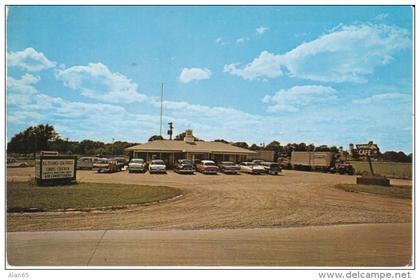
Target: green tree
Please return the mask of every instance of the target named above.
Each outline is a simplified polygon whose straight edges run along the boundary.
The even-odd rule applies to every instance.
[[[213,141],[216,142],[221,142],[227,144],[229,144],[229,142],[223,139],[217,139]]]
[[[86,140],[82,140],[79,145],[78,154],[89,155],[91,155],[102,154],[105,146],[106,145],[102,142],[98,141]],[[98,149],[101,149],[101,152],[98,152]]]
[[[245,142],[234,142],[236,143],[232,143],[232,145],[238,147],[242,148],[247,149],[249,148],[247,143]]]
[[[252,144],[249,148],[250,150],[257,151],[262,149],[263,148],[255,144]]]
[[[162,136],[158,135],[154,135],[152,136],[148,139],[148,143],[149,142],[157,140],[164,140],[164,138]]]
[[[386,161],[399,162],[412,162],[412,154],[407,155],[403,152],[402,151],[398,152],[392,151],[387,151],[381,155],[381,158]]]
[[[330,148],[330,152],[338,153],[339,151],[339,149],[335,146],[331,146]]]
[[[265,145],[265,150],[275,151],[274,152],[274,159],[276,162],[278,158],[284,153],[284,149],[283,146],[280,145],[280,142],[276,141],[273,141],[266,146]]]
[[[330,148],[326,145],[321,145],[315,148],[316,153],[317,152],[329,152],[330,150]]]
[[[42,150],[48,150],[50,147],[50,142],[55,141],[60,136],[55,132],[54,127],[48,124],[44,125],[42,124],[37,126],[32,126],[28,128],[24,131],[16,134],[12,138],[8,144],[7,148],[9,153],[26,153],[24,154],[34,153],[38,152]]]

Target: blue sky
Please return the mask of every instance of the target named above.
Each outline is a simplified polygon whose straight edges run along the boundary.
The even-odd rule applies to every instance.
[[[185,6],[141,7],[14,6],[9,7],[7,21],[7,139],[31,125],[46,123],[53,124],[61,137],[76,140],[90,139],[110,142],[114,139],[144,143],[152,135],[159,134],[160,84],[164,82],[164,132],[169,121],[174,122],[175,135],[190,127],[199,138],[210,140],[221,138],[231,141],[243,141],[260,144],[276,140],[282,143],[295,142],[334,145],[348,147],[348,143],[365,143],[371,140],[379,144],[382,151],[395,150],[412,151],[412,8],[407,6],[368,6],[346,7],[323,6],[191,7]]]

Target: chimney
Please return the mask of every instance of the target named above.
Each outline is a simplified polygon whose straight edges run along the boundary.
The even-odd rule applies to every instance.
[[[353,156],[354,146],[351,142],[349,145],[349,149],[348,152],[350,156]]]
[[[189,143],[194,143],[194,139],[193,132],[191,129],[187,129],[185,132],[184,142]]]

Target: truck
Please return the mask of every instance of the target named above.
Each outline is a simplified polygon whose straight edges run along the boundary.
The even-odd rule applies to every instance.
[[[346,174],[353,175],[354,173],[354,168],[350,164],[340,161],[336,153],[332,152],[299,152],[293,151],[291,155],[291,164],[293,169],[300,170],[310,170],[327,172],[343,174],[348,173]]]

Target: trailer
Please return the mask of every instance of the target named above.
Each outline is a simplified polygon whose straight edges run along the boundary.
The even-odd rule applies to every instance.
[[[336,156],[336,153],[332,152],[297,152],[293,151],[291,155],[291,160],[290,162],[293,169],[300,170],[309,170],[328,172],[344,174],[346,173],[350,175],[354,174],[354,168],[349,164],[339,161]]]

